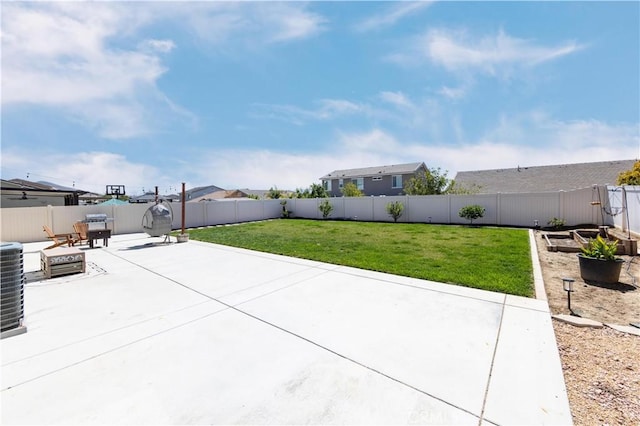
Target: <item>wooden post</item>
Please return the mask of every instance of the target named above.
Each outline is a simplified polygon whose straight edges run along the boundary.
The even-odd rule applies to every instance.
[[[182,185],[181,206],[181,232],[184,236],[185,230],[185,207],[186,199],[185,201],[186,196],[185,189],[185,184],[183,181]]]

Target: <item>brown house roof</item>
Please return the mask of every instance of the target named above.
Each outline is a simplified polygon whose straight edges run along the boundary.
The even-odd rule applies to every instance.
[[[621,172],[632,169],[635,160],[621,160],[615,161],[539,166],[518,167],[514,168],[458,172],[455,178],[456,185],[471,188],[478,185],[481,193],[499,193],[545,192],[575,189],[589,187],[596,185],[615,185],[618,176]]]

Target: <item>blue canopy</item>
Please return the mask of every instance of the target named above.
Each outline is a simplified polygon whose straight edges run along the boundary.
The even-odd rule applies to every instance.
[[[125,201],[114,198],[111,199],[100,204],[103,205],[118,205],[127,204],[127,202]]]

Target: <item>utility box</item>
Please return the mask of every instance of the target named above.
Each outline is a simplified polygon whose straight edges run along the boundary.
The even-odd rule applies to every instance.
[[[1,283],[0,306],[0,326],[1,338],[8,337],[26,331],[26,328],[22,327],[22,321],[24,317],[24,292],[25,276],[24,271],[23,248],[20,243],[6,243],[2,242],[0,245],[0,279]]]
[[[58,248],[50,249],[41,251],[41,268],[46,278],[50,278],[65,275],[79,273],[84,273],[86,269],[86,264],[85,253],[74,247],[66,248]]]

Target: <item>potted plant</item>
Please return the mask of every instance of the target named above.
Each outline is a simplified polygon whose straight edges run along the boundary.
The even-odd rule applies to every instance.
[[[622,266],[624,260],[616,256],[618,245],[618,241],[607,242],[603,237],[599,235],[594,239],[590,239],[586,247],[581,248],[582,252],[578,254],[581,277],[586,281],[592,281],[610,284],[614,284],[618,282]]]

